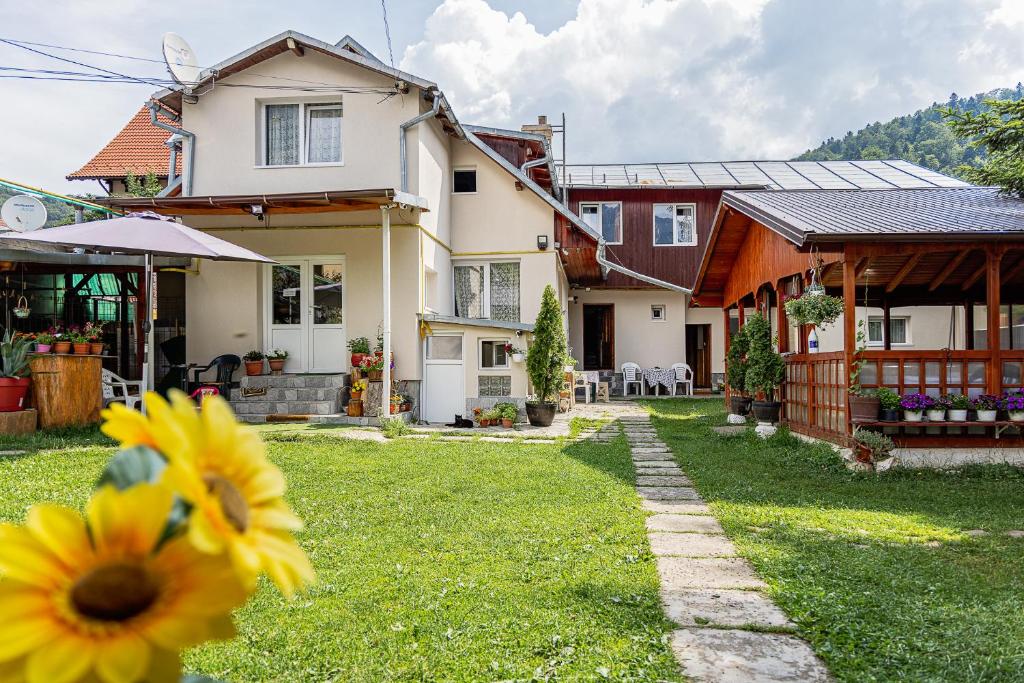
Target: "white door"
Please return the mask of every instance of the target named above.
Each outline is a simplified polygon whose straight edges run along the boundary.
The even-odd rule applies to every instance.
[[[267,328],[265,338],[268,352],[280,348],[290,355],[285,365],[285,372],[343,372],[347,367],[345,321],[344,258],[317,258],[281,259],[279,263],[268,265],[266,271]]]
[[[429,422],[448,423],[452,422],[457,414],[467,418],[466,409],[463,340],[463,335],[443,335],[438,334],[426,337],[424,382],[425,386],[422,412],[423,419]]]

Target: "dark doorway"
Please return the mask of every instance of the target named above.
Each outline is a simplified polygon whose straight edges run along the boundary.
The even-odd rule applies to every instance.
[[[711,324],[686,324],[686,362],[693,372],[694,388],[711,388]]]
[[[583,305],[583,370],[615,370],[614,349],[614,305],[603,304],[601,305]]]

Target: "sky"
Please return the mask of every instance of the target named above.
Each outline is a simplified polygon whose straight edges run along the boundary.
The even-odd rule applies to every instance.
[[[1024,81],[1024,0],[408,0],[386,0],[395,65],[439,84],[463,123],[516,128],[543,113],[554,119],[566,114],[569,163],[680,161],[790,158],[832,136],[946,100],[952,91],[964,96]],[[293,29],[332,43],[348,33],[386,62],[390,61],[380,0],[220,1],[67,0],[33,3],[0,0],[0,37],[159,59],[161,35],[170,30],[186,36],[204,65],[214,64],[282,30]],[[81,166],[119,130],[154,89],[142,84],[77,83],[0,78],[0,176],[60,192],[98,192],[95,182],[67,182],[63,176]],[[140,76],[165,77],[163,65],[40,48],[88,64]],[[0,67],[81,70],[0,42]],[[25,73],[0,69],[0,76]]]

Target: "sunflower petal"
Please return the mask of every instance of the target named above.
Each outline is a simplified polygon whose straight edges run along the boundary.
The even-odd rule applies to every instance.
[[[142,638],[130,632],[121,637],[110,640],[102,645],[98,650],[96,658],[96,670],[102,680],[108,683],[134,683],[142,679],[150,664],[150,656],[151,646]]]
[[[138,445],[155,446],[149,420],[142,414],[119,403],[112,403],[109,408],[102,411],[101,416],[104,422],[101,428],[102,432],[127,447]]]
[[[66,569],[46,547],[38,541],[25,529],[8,524],[0,524],[0,547],[3,551],[0,555],[0,576],[45,588],[53,586],[65,573]]]
[[[173,501],[173,494],[163,486],[145,483],[141,483],[123,491],[119,491],[111,485],[104,486],[95,493],[87,505],[87,518],[97,553],[102,554],[121,552],[136,554],[147,554],[152,551],[164,530]]]
[[[205,511],[196,507],[191,515],[187,535],[189,540],[197,550],[210,554],[218,554],[224,552],[226,538],[214,527]]]
[[[25,683],[24,675],[25,663],[23,659],[16,659],[5,662],[0,662],[0,683]]]
[[[43,617],[8,619],[0,620],[0,661],[7,661],[20,657],[60,636],[60,632],[52,621]]]
[[[26,527],[31,534],[50,551],[68,565],[77,565],[83,562],[93,553],[84,522],[76,512],[65,507],[49,504],[34,505],[27,515]]]
[[[28,656],[26,670],[27,683],[68,683],[79,680],[92,666],[95,655],[94,646],[84,640],[74,637],[64,636],[44,648],[37,649]]]

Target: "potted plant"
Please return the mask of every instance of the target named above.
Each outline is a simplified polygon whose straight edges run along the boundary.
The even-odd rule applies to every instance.
[[[823,289],[819,290],[809,290],[800,297],[786,300],[784,305],[787,318],[801,325],[812,325],[816,327],[824,327],[834,322],[843,312],[844,304],[841,298],[825,294]]]
[[[102,355],[104,346],[103,339],[103,324],[94,324],[90,321],[85,323],[82,332],[87,339],[90,345],[90,349],[89,353],[95,355]]]
[[[68,336],[70,340],[73,353],[76,355],[89,355],[91,347],[89,339],[79,326],[75,325],[70,328]]]
[[[880,404],[880,420],[888,422],[895,422],[899,421],[900,395],[892,389],[887,387],[881,387],[875,392]]]
[[[968,412],[971,406],[971,401],[966,395],[960,394],[950,394],[943,397],[948,405],[948,420],[960,422],[967,420]]]
[[[289,356],[288,351],[280,349],[274,349],[272,352],[268,353],[266,357],[272,374],[276,375],[280,375]]]
[[[857,447],[856,460],[873,468],[876,463],[890,457],[895,446],[893,440],[888,436],[880,432],[857,428],[854,434]]]
[[[866,349],[865,321],[861,320],[858,324],[858,331],[856,337],[857,347],[854,354],[849,373],[848,398],[851,422],[872,422],[878,420],[880,401],[875,390],[871,389],[865,389],[860,383],[860,374],[865,361],[863,354]]]
[[[393,414],[400,412],[402,406],[403,400],[403,396],[400,394],[392,394],[390,401],[390,413]]]
[[[900,405],[904,412],[904,421],[909,422],[922,422],[924,411],[933,405],[934,401],[930,396],[918,393],[904,394],[900,400]]]
[[[1018,392],[1005,394],[1001,402],[1001,408],[1007,412],[1009,420],[1013,422],[1024,422],[1024,395]]]
[[[383,355],[367,354],[360,361],[360,368],[361,372],[365,373],[369,380],[378,381],[382,378],[384,364]]]
[[[978,422],[995,422],[997,418],[997,412],[999,408],[999,400],[996,396],[984,394],[978,396],[970,402],[976,412]]]
[[[371,353],[369,338],[365,337],[356,337],[349,341],[347,345],[350,353],[350,360],[352,368],[359,368],[363,358]]]
[[[784,380],[785,372],[785,363],[782,357],[773,347],[770,324],[764,316],[757,312],[745,324],[749,342],[749,350],[747,356],[748,365],[744,380],[747,393],[764,400],[753,400],[752,407],[754,415],[759,422],[770,423],[778,423],[781,410],[781,402],[776,400],[778,389]]]
[[[32,343],[28,338],[15,336],[8,330],[0,344],[0,396],[0,412],[10,412],[22,410],[24,401],[28,391],[30,382],[30,370],[28,356]]]
[[[949,403],[944,396],[932,400],[932,405],[926,408],[926,416],[929,421],[938,422],[945,421],[946,416],[946,412],[949,407]]]
[[[364,391],[366,390],[368,382],[364,378],[353,381],[350,393],[350,400],[361,400]]]
[[[483,409],[479,407],[473,409],[473,418],[476,423],[481,427],[485,427],[489,426],[489,420],[486,420]]]
[[[402,397],[402,401],[401,408],[402,412],[410,412],[412,409],[413,399],[411,395],[405,394]]]
[[[557,401],[559,388],[564,380],[564,366],[569,361],[563,320],[559,303],[553,287],[547,284],[543,292],[541,306],[534,325],[533,342],[529,347],[527,358],[527,370],[533,389],[536,393],[536,400],[526,402],[526,410],[530,425],[545,427],[552,423],[558,406]]]
[[[513,362],[518,363],[524,362],[525,358],[525,353],[520,349],[508,342],[505,346],[506,354],[510,356]]]
[[[731,337],[727,358],[727,368],[726,380],[731,391],[730,400],[730,408],[732,413],[736,415],[745,416],[750,413],[752,399],[745,395],[745,379],[748,365],[747,354],[749,350],[749,340],[744,327]]]
[[[36,353],[44,354],[50,352],[51,350],[54,339],[52,334],[48,332],[41,332],[36,334],[34,338]]]
[[[498,414],[501,422],[502,427],[508,429],[513,427],[518,414],[518,406],[510,402],[495,404],[495,410]]]
[[[247,376],[257,376],[262,374],[263,368],[264,354],[258,350],[251,350],[244,355],[243,359]]]

